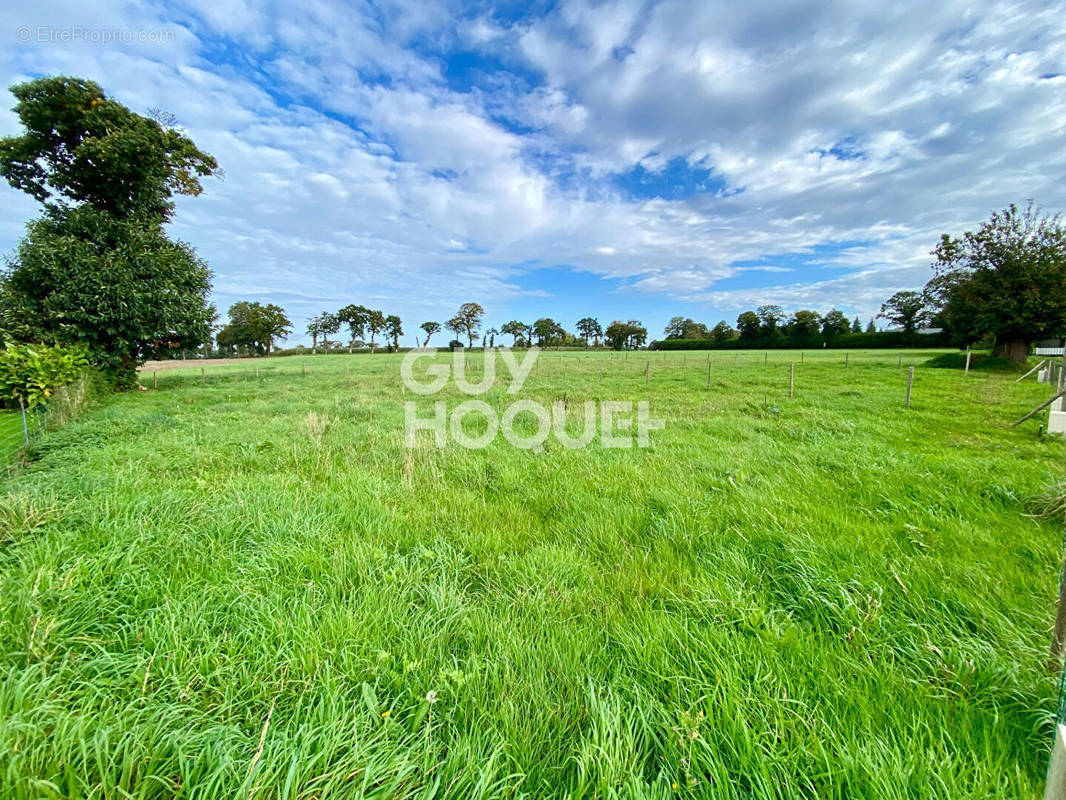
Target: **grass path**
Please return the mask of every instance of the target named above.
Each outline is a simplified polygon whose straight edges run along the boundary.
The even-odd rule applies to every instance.
[[[158,390],[121,396],[35,445],[34,462],[5,483],[0,507],[0,797],[592,797],[1031,798],[1041,790],[1057,684],[1042,669],[1056,587],[1062,525],[1023,517],[1026,499],[1061,479],[1063,443],[1036,436],[1037,420],[1012,430],[1006,425],[1048,397],[1047,387],[1001,375],[917,369],[912,409],[903,408],[906,368],[929,354],[864,353],[796,353],[712,353],[709,391],[706,354],[544,354],[519,397],[540,401],[647,400],[666,424],[649,449],[567,449],[550,440],[541,454],[517,450],[499,439],[484,450],[404,446],[404,400],[418,399],[424,416],[435,399],[403,391],[397,355],[292,357],[222,366],[161,372]],[[502,382],[484,398],[499,410],[512,400]],[[795,360],[796,397],[788,398],[788,362]],[[442,396],[452,406],[465,399],[450,386]]]

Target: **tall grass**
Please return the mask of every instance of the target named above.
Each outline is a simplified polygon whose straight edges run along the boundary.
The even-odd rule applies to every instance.
[[[1024,516],[1026,500],[1062,478],[1062,443],[1007,424],[1046,398],[1047,388],[1000,375],[918,370],[911,409],[902,407],[906,370],[888,353],[808,354],[713,354],[708,392],[705,354],[544,354],[520,396],[540,401],[645,400],[667,423],[648,449],[567,449],[550,440],[541,454],[513,449],[500,438],[485,450],[405,448],[398,356],[298,357],[210,369],[204,386],[197,368],[160,374],[159,390],[117,397],[38,442],[32,464],[6,483],[0,510],[0,793],[3,797],[212,798],[443,797],[1030,798],[1041,789],[1057,684],[1043,669],[1062,539],[1059,522]],[[511,401],[500,374],[487,402],[501,409]],[[787,397],[790,360],[796,360],[796,397]]]

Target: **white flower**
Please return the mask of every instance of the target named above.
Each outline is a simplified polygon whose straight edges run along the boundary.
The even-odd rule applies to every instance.
[[[431,705],[437,702],[437,694],[434,690],[430,690],[426,695],[426,701]]]

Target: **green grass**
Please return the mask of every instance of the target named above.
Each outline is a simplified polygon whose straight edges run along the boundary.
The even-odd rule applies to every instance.
[[[1025,517],[1027,499],[1061,480],[1063,443],[1037,436],[1038,419],[1012,430],[1008,424],[1047,398],[1048,387],[1010,375],[917,369],[911,409],[903,406],[907,369],[935,354],[868,352],[797,353],[713,353],[709,392],[705,354],[544,354],[519,397],[541,401],[650,400],[652,415],[667,419],[648,449],[567,449],[551,440],[539,455],[498,440],[486,450],[404,446],[399,356],[292,357],[220,367],[160,373],[159,390],[118,396],[34,445],[31,464],[5,483],[0,508],[0,795],[4,797],[182,798],[527,797],[1032,798],[1042,790],[1058,681],[1044,671],[1062,539],[1061,524]],[[499,382],[487,402],[501,409],[513,399]],[[796,361],[796,397],[788,398],[788,361]]]

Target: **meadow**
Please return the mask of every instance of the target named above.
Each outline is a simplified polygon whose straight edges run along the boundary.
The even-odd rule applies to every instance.
[[[110,397],[87,415],[43,437],[0,489],[0,796],[7,798],[437,798],[542,797],[655,798],[1032,798],[1042,791],[1059,681],[1045,669],[1063,539],[1062,522],[1028,516],[1029,501],[1062,479],[1063,442],[1038,435],[1039,417],[1014,429],[1008,424],[1051,396],[1049,387],[1012,375],[922,368],[930,352],[830,352],[776,353],[543,353],[518,397],[575,408],[584,400],[646,401],[665,425],[646,448],[567,448],[550,438],[541,452],[518,450],[499,437],[484,449],[437,448],[428,434],[405,447],[404,401],[460,403],[465,398],[451,384],[437,397],[416,397],[402,387],[398,354],[276,358],[160,372],[157,388]],[[485,400],[500,410],[510,402],[503,368]],[[917,365],[911,408],[904,407],[907,366]],[[795,362],[795,396],[789,397],[789,362]],[[470,353],[471,372],[482,370],[482,354]]]

